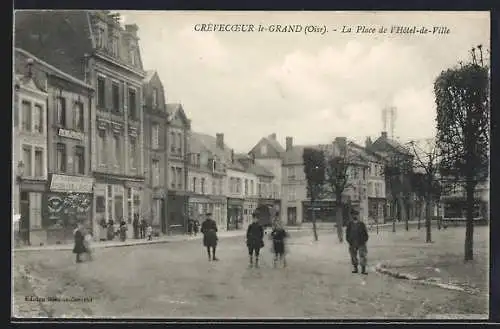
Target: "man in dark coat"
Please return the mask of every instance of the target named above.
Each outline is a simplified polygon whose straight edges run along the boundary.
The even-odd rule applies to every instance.
[[[367,252],[367,248],[366,244],[368,240],[368,235],[366,226],[363,222],[359,220],[359,212],[352,210],[352,220],[347,224],[346,233],[346,239],[349,245],[349,251],[351,258],[353,269],[352,273],[358,273],[358,264],[361,265],[361,273],[367,275],[366,269],[367,257],[366,259]],[[358,252],[359,254],[359,263],[358,260]]]
[[[203,245],[206,247],[209,261],[214,260],[212,261],[216,261],[220,260],[216,257],[216,250],[218,238],[217,235],[217,231],[218,231],[216,222],[211,218],[212,213],[206,213],[206,220],[202,223],[201,228],[201,232],[203,235]]]
[[[137,239],[139,238],[139,218],[138,214],[134,214],[133,225],[134,238]]]
[[[85,237],[83,231],[83,225],[79,222],[73,233],[74,233],[74,246],[73,251],[76,255],[76,262],[78,263],[82,262],[80,257],[82,253],[86,253],[87,251],[85,244]]]
[[[140,237],[141,239],[145,238],[145,233],[147,224],[144,218],[140,221],[140,225],[139,229],[140,233]]]
[[[255,267],[259,267],[259,258],[260,250],[264,245],[263,239],[264,235],[264,231],[263,227],[259,222],[258,214],[255,211],[252,215],[253,221],[248,227],[246,237],[246,243],[248,248],[249,256],[249,266],[252,267],[254,263],[253,261],[253,257],[255,254]]]

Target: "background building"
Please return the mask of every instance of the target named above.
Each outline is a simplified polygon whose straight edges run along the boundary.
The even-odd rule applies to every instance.
[[[166,132],[167,136],[167,161],[168,167],[166,172],[168,183],[167,206],[167,231],[170,233],[183,233],[187,230],[188,207],[189,193],[187,189],[188,170],[187,169],[189,147],[188,143],[191,126],[191,122],[187,117],[181,104],[166,104],[166,108],[168,116],[168,123]]]
[[[273,174],[273,178],[270,191],[272,200],[282,200],[282,181],[283,159],[285,150],[277,140],[276,132],[270,135],[262,138],[252,149],[249,153],[255,160],[255,163],[260,165]],[[282,205],[276,202],[274,212],[279,212],[282,221],[286,223],[286,214],[281,211]]]
[[[164,87],[156,71],[148,71],[143,85],[144,115],[144,153],[145,181],[143,197],[143,208],[140,214],[140,219],[146,219],[157,232],[167,233],[166,211],[168,188],[168,182],[166,178],[167,160],[167,141],[166,132],[168,115],[166,109]]]

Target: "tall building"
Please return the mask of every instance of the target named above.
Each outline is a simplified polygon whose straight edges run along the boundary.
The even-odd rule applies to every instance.
[[[96,91],[95,103],[91,107],[91,168],[95,179],[93,209],[94,228],[100,227],[96,224],[102,220],[126,221],[131,229],[133,215],[140,212],[142,188],[144,183],[143,146],[143,138],[142,85],[145,75],[143,71],[136,25],[121,25],[119,16],[104,10],[98,11],[77,10],[71,11],[16,11],[15,16],[15,45],[26,50],[64,72],[91,85]],[[133,232],[129,229],[129,236]]]
[[[165,94],[163,85],[156,71],[148,71],[143,86],[144,112],[144,151],[145,183],[142,203],[143,207],[140,215],[141,219],[146,219],[152,226],[156,230],[162,233],[167,233],[166,210],[168,189],[167,172],[167,138],[166,134],[168,118],[165,102]]]
[[[189,208],[189,193],[187,189],[187,184],[188,174],[187,165],[189,149],[189,144],[188,144],[191,127],[191,122],[188,118],[181,104],[173,104],[167,103],[166,108],[168,116],[168,122],[166,131],[167,141],[167,160],[168,168],[166,168],[166,175],[168,182],[166,231],[170,234],[183,233],[186,231]]]

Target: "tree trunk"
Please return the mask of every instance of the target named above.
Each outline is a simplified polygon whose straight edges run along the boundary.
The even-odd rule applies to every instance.
[[[423,217],[425,209],[424,208],[424,203],[420,198],[419,203],[419,212],[417,218],[417,229],[420,230],[421,228],[421,221]]]
[[[431,197],[427,197],[426,200],[425,208],[426,212],[425,224],[426,228],[426,243],[430,243],[432,242],[431,231],[431,224],[432,212],[432,208],[431,206],[432,202]]]
[[[336,212],[336,222],[337,232],[338,238],[340,243],[343,243],[343,210],[342,205],[341,203],[337,203]]]
[[[409,231],[409,220],[410,216],[407,216],[405,219],[405,230],[408,231]],[[413,202],[411,200],[410,204],[411,202],[411,209],[414,210]],[[413,212],[412,210],[410,213]]]
[[[464,261],[468,261],[473,260],[473,243],[474,225],[473,221],[474,199],[474,194],[475,184],[472,178],[468,178],[466,184],[466,202],[467,206],[466,213],[466,223],[465,246],[465,250]]]
[[[439,200],[434,201],[436,202],[436,210],[437,224],[438,230],[441,230],[441,225],[440,208],[440,204]]]
[[[318,236],[317,232],[316,221],[314,207],[314,201],[311,200],[311,213],[312,211],[311,217],[313,228],[314,240],[317,241],[318,241]]]
[[[397,218],[400,214],[400,207],[398,202],[396,198],[394,205],[395,205],[395,207],[396,213],[394,217],[393,215],[392,222],[392,232],[395,233],[396,231],[396,222]]]

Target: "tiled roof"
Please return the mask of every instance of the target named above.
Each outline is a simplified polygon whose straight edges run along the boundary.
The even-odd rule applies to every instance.
[[[296,165],[303,164],[303,152],[305,148],[318,148],[318,146],[312,145],[295,145],[289,150],[283,153],[283,164],[286,165]]]
[[[277,152],[282,153],[286,152],[285,151],[285,150],[277,140],[269,136],[267,137],[265,137],[265,138]]]
[[[264,167],[256,163],[254,163],[252,157],[246,154],[235,154],[235,160],[236,160],[241,163],[245,170],[246,171],[250,173],[257,175],[255,176],[270,177],[274,177],[274,175]]]
[[[84,66],[83,63],[85,54],[92,54],[93,50],[88,14],[86,10],[75,10],[71,11],[59,10],[52,11],[16,11],[14,19],[15,27],[14,33],[15,37],[14,42],[15,46],[25,50],[42,60],[68,74],[80,80],[85,80]]]

